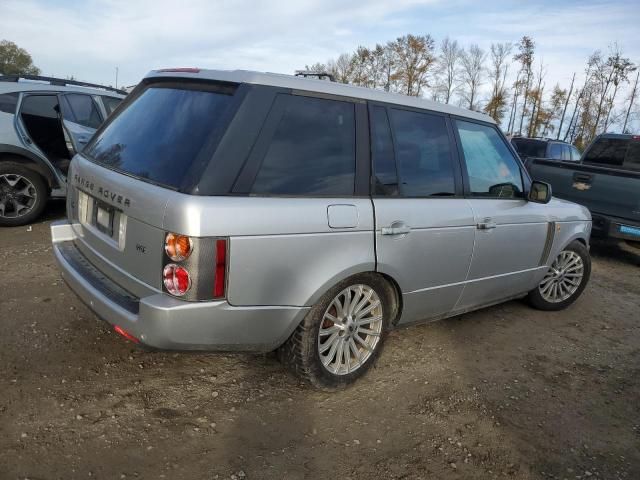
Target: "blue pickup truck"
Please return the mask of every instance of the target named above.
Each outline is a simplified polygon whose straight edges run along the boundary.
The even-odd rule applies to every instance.
[[[586,149],[579,162],[537,158],[528,160],[528,167],[533,179],[551,183],[554,196],[584,205],[590,210],[593,220],[593,234],[633,241],[640,241],[640,135],[601,134]]]

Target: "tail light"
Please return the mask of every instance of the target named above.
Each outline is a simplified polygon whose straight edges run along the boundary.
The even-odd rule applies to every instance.
[[[224,298],[226,291],[226,273],[227,251],[227,241],[224,239],[218,239],[216,242],[216,259],[214,283],[214,287],[213,294],[214,298]]]
[[[228,239],[207,237],[201,238],[168,232],[165,236],[162,278],[163,290],[167,293],[187,301],[202,301],[226,298],[228,251]]]
[[[167,233],[165,240],[165,252],[170,259],[175,262],[179,262],[184,260],[189,257],[193,248],[193,242],[190,237],[172,233]]]
[[[173,264],[169,264],[164,267],[163,272],[163,283],[168,292],[175,296],[183,297],[188,292],[191,287],[191,278],[189,272],[183,267]]]

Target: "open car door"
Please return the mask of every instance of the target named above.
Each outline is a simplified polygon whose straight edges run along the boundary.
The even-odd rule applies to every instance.
[[[72,156],[81,151],[91,138],[103,120],[98,107],[91,95],[79,93],[59,94],[60,114],[68,150]]]

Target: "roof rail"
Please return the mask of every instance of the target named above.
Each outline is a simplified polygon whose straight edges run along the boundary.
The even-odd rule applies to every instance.
[[[297,77],[310,78],[314,78],[322,80],[328,80],[335,83],[335,79],[333,75],[327,72],[322,71],[302,70],[297,70],[294,75]]]
[[[62,79],[53,77],[33,75],[0,75],[0,82],[4,81],[7,82],[19,82],[20,79],[37,81],[48,82],[52,85],[59,86],[68,86],[68,85],[85,87],[105,90],[114,92],[119,94],[126,95],[126,91],[112,87],[73,80]]]

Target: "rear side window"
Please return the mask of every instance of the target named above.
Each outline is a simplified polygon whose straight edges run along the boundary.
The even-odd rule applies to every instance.
[[[629,140],[625,139],[607,138],[600,138],[595,140],[594,144],[589,149],[586,153],[584,160],[585,163],[598,164],[611,167],[621,167],[624,163],[625,157],[629,143]]]
[[[624,164],[624,168],[636,171],[640,171],[640,138],[638,138],[630,141],[625,160]]]
[[[562,160],[563,158],[563,145],[558,143],[551,143],[549,147],[549,151],[548,158],[558,160]]]
[[[97,106],[91,96],[82,94],[68,94],[63,96],[64,99],[62,104],[63,108],[63,116],[65,119],[86,127],[94,129],[98,128],[102,122],[102,118],[98,111]]]
[[[523,184],[519,165],[509,149],[494,127],[456,120],[456,124],[461,142],[469,181],[469,186],[473,195],[495,198],[514,198],[523,196]]]
[[[371,124],[372,146],[371,150],[373,163],[373,173],[375,182],[374,189],[374,194],[393,196],[398,195],[398,181],[396,169],[392,138],[387,113],[385,107],[373,106],[371,112]]]
[[[19,93],[7,93],[5,94],[0,94],[0,112],[15,114]]]
[[[354,191],[355,169],[355,108],[354,103],[292,95],[279,95],[274,104],[273,111],[283,111],[265,154],[251,190],[252,194],[295,195],[352,195]]]
[[[121,102],[123,100],[119,98],[110,97],[106,96],[102,96],[101,98],[104,106],[108,116],[109,115],[110,115]]]
[[[575,146],[571,145],[569,146],[570,152],[570,159],[573,161],[579,161],[581,157],[581,153],[579,151]]]
[[[395,151],[400,181],[400,191],[404,197],[455,196],[455,179],[451,153],[451,143],[448,133],[445,118],[442,116],[395,109],[391,109],[391,122],[395,139]]]
[[[101,131],[96,136],[84,152],[96,162],[147,181],[176,189],[180,188],[188,173],[200,156],[204,162],[210,159],[213,153],[209,140],[223,127],[223,114],[230,105],[232,96],[227,92],[174,87],[170,88],[161,85],[151,85],[138,96]]]

